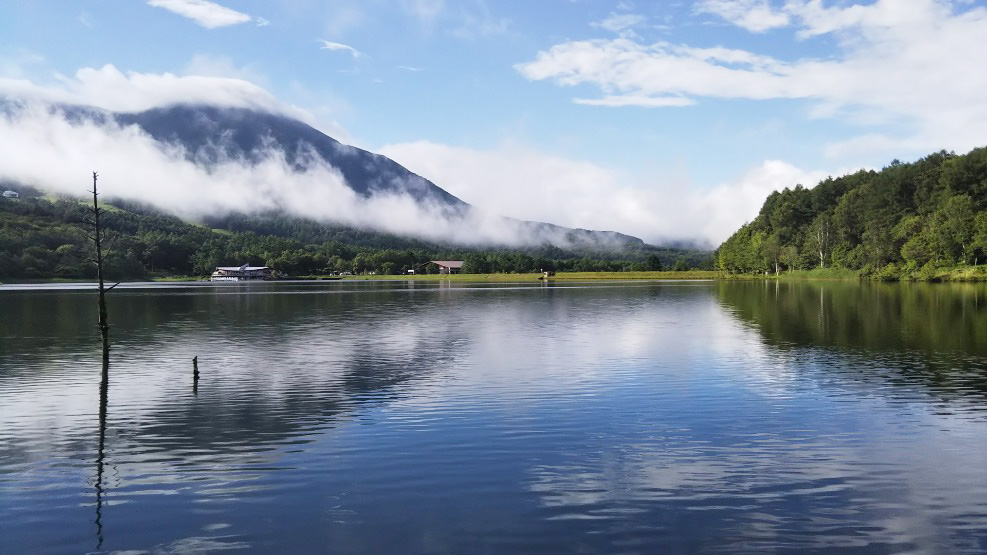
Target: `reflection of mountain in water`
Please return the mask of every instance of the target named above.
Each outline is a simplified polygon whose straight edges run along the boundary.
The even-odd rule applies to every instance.
[[[748,283],[720,283],[716,290],[721,304],[738,318],[758,330],[767,344],[784,351],[820,347],[833,350],[847,358],[837,367],[859,379],[875,379],[881,383],[925,385],[937,393],[964,395],[987,395],[987,367],[984,363],[987,347],[987,295],[982,286],[971,284],[897,284],[782,282],[757,281]]]

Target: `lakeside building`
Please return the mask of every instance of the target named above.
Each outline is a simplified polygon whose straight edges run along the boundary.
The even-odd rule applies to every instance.
[[[238,267],[217,267],[211,276],[211,281],[240,281],[269,280],[273,280],[273,270],[269,267],[255,267],[245,264]]]
[[[456,274],[460,273],[463,265],[463,261],[440,261],[434,260],[430,263],[436,264],[439,268],[439,274]]]

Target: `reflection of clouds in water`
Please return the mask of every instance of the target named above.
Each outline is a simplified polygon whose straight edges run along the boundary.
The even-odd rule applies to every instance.
[[[562,395],[571,390],[584,390],[590,382],[602,388],[651,365],[662,372],[689,372],[688,363],[708,348],[708,337],[700,330],[705,325],[692,323],[696,309],[716,309],[704,285],[651,285],[640,286],[530,289],[519,291],[512,297],[499,297],[486,304],[469,304],[469,310],[476,311],[467,318],[459,317],[470,338],[469,371],[457,374],[456,386],[494,392],[506,399],[527,398],[537,401],[547,391]],[[628,295],[628,289],[639,288],[639,293]]]
[[[431,373],[432,366],[462,355],[447,346],[469,340],[454,322],[439,316],[449,308],[439,304],[376,312],[376,304],[352,306],[345,319],[324,318],[316,313],[323,307],[307,308],[301,303],[298,312],[285,319],[272,319],[244,305],[244,299],[220,294],[213,317],[206,321],[181,313],[150,329],[140,330],[141,323],[117,324],[130,327],[116,333],[110,369],[109,416],[115,437],[124,440],[140,435],[147,426],[174,419],[202,404],[200,413],[188,417],[214,419],[235,405],[251,405],[258,416],[289,421],[318,421],[320,414],[301,414],[315,402],[335,398],[343,409],[351,409],[379,390]],[[93,353],[52,353],[36,363],[41,370],[30,379],[10,377],[0,405],[0,422],[11,439],[30,438],[31,445],[17,456],[42,462],[53,453],[71,451],[91,437],[79,432],[95,425],[99,372],[98,362],[89,369],[80,361],[97,359]],[[199,356],[200,379],[197,398],[192,395],[192,356]],[[368,379],[371,389],[360,393],[365,399],[348,398]],[[414,393],[410,386],[401,395]],[[229,422],[231,426],[250,424]]]
[[[656,452],[627,452],[626,447],[613,449],[623,454],[619,457],[603,457],[593,465],[582,464],[532,467],[529,485],[553,519],[598,519],[611,522],[598,527],[620,526],[628,514],[656,513],[652,525],[659,528],[665,525],[658,515],[679,514],[682,526],[700,525],[708,529],[704,535],[711,543],[762,541],[787,536],[781,545],[819,548],[906,542],[931,548],[951,543],[943,528],[942,500],[958,494],[950,476],[934,471],[903,483],[875,469],[873,473],[861,472],[872,460],[856,458],[853,453],[810,450],[803,453],[746,453],[742,450],[673,449]],[[961,517],[966,510],[978,510],[978,502],[970,496],[968,506],[959,505],[952,516]],[[763,549],[769,546],[755,543],[745,549]],[[648,517],[635,516],[634,522],[649,522]],[[847,523],[853,524],[854,534],[848,534]],[[987,462],[982,452],[978,458]]]
[[[201,553],[221,551],[249,549],[253,547],[249,542],[227,540],[227,538],[221,537],[190,537],[171,542],[163,545],[156,546],[150,550],[155,553]]]

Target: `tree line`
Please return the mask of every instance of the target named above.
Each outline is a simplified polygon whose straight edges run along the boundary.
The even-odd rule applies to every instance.
[[[977,148],[963,156],[942,150],[912,163],[902,163],[896,160],[880,171],[861,171],[838,178],[829,177],[810,189],[799,185],[769,195],[756,218],[739,229],[716,250],[715,257],[718,268],[735,273],[779,273],[783,271],[832,267],[859,271],[862,275],[888,279],[931,276],[939,269],[987,263],[987,148]]]
[[[311,221],[273,212],[251,216],[239,214],[215,218],[201,224],[190,223],[139,204],[113,201],[101,215],[108,249],[105,259],[105,272],[114,279],[137,279],[167,275],[207,276],[218,266],[248,264],[269,266],[280,273],[293,276],[315,275],[344,272],[386,274],[433,273],[439,270],[430,260],[464,260],[464,271],[477,273],[528,272],[547,270],[611,271],[713,267],[710,253],[699,250],[662,248],[646,245],[611,251],[571,251],[548,245],[527,249],[490,248],[435,244],[423,240]],[[22,197],[15,199],[0,198],[0,278],[29,279],[83,279],[95,277],[84,224],[88,208],[77,199],[52,199],[30,188],[19,187]]]

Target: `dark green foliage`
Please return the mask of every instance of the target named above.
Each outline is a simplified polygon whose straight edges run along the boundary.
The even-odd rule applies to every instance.
[[[905,275],[922,275],[940,267],[983,264],[987,259],[987,148],[978,148],[961,157],[943,150],[908,165],[896,160],[879,172],[861,171],[839,178],[827,178],[811,190],[799,186],[770,194],[755,220],[744,225],[720,246],[716,253],[717,267],[728,272],[775,273],[788,269],[803,270],[830,266],[859,271],[881,279],[896,279]]]
[[[430,260],[464,260],[464,273],[525,273],[549,270],[610,271],[658,269],[677,261],[676,267],[707,268],[713,263],[709,252],[693,249],[663,248],[640,244],[609,251],[571,251],[548,245],[524,249],[455,246],[307,220],[276,213],[249,216],[238,214],[208,220],[205,225],[195,225],[136,203],[115,200],[101,218],[107,241],[106,272],[109,279],[133,279],[170,275],[207,276],[219,265],[264,264],[286,275],[311,275],[338,272],[394,274],[438,272]],[[21,199],[0,199],[0,278],[27,279],[63,278],[84,279],[95,277],[84,222],[87,206],[75,199],[49,201],[38,192],[20,186]]]

